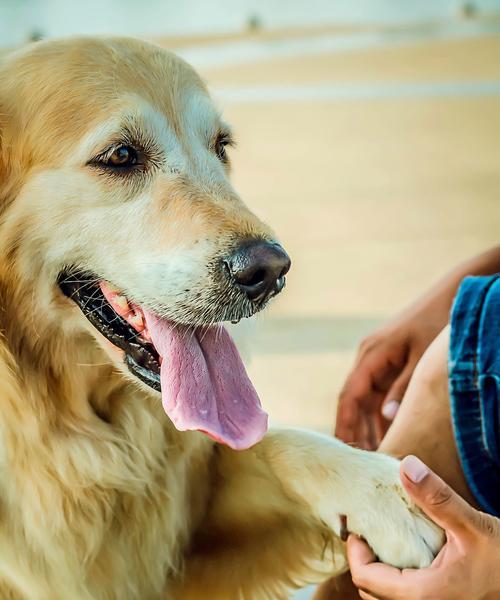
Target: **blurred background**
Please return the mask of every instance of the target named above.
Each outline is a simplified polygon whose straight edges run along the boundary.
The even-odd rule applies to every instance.
[[[251,355],[250,374],[274,423],[305,426],[329,432],[333,423],[337,393],[350,367],[359,340],[407,304],[452,265],[500,241],[500,0],[210,0],[118,0],[75,2],[63,0],[0,0],[0,41],[6,48],[40,38],[83,33],[134,35],[152,40],[181,54],[199,70],[236,132],[238,147],[232,152],[234,184],[248,204],[275,229],[294,261],[286,289],[266,314],[256,319],[247,343]]]
[[[9,48],[40,38],[78,34],[126,34],[146,38],[178,52],[199,70],[235,131],[238,145],[232,153],[234,184],[248,204],[275,229],[294,261],[286,289],[267,313],[257,318],[248,338],[251,375],[274,423],[305,426],[329,432],[334,418],[336,397],[360,339],[408,303],[453,264],[500,241],[500,0],[141,0],[85,0],[0,0],[0,43]]]

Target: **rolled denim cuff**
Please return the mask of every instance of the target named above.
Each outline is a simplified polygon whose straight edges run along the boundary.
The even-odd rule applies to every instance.
[[[449,355],[449,385],[452,421],[456,443],[465,478],[478,503],[484,511],[500,517],[500,415],[499,411],[500,393],[500,274],[488,277],[468,277],[463,280],[456,295],[451,314],[451,331]]]

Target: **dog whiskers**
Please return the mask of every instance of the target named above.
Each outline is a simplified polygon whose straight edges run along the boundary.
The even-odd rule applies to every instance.
[[[104,362],[102,363],[76,363],[77,366],[82,367],[92,367],[105,366],[109,366],[112,364],[109,362]]]

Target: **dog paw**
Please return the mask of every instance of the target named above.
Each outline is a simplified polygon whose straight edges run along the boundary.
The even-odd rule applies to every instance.
[[[370,546],[380,561],[401,568],[423,568],[430,564],[444,543],[445,538],[442,529],[429,520],[410,498],[402,486],[399,476],[399,463],[391,458],[376,455],[384,459],[371,474],[370,488],[365,490],[365,498],[361,500],[362,505],[347,513],[347,526],[348,530],[362,536]],[[358,505],[355,500],[352,505]]]

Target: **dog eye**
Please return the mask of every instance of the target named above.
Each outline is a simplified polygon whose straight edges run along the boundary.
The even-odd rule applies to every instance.
[[[104,157],[102,164],[115,168],[123,168],[136,166],[138,162],[138,153],[132,146],[122,145],[113,149],[113,150],[108,156]]]
[[[161,165],[161,156],[154,144],[147,142],[138,142],[129,141],[129,136],[109,145],[100,153],[96,155],[87,162],[87,166],[109,175],[124,177],[128,176],[144,174],[151,168]]]
[[[216,140],[214,145],[214,149],[215,153],[221,162],[226,163],[228,162],[228,158],[226,148],[227,146],[231,146],[233,144],[232,140],[230,136],[225,134],[223,134],[218,136]]]

